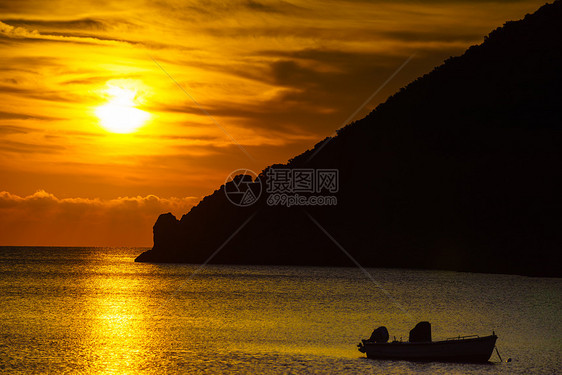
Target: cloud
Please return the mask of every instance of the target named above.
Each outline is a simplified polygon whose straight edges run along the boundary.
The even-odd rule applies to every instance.
[[[61,82],[61,84],[66,85],[89,85],[104,84],[111,80],[124,79],[141,79],[143,75],[139,74],[103,75],[94,75],[93,76],[91,72],[87,72],[88,75],[80,78],[75,78],[71,79]]]
[[[65,146],[59,145],[38,144],[8,140],[4,139],[0,139],[0,150],[3,152],[8,152],[24,154],[35,153],[59,153],[63,152],[66,148]]]
[[[85,246],[150,246],[152,238],[152,226],[160,213],[171,212],[179,216],[188,212],[191,207],[199,201],[199,197],[163,198],[153,195],[130,197],[121,197],[107,200],[86,198],[60,198],[43,190],[27,196],[21,196],[5,191],[0,192],[0,245],[33,245],[46,244],[64,246],[80,245]]]
[[[0,191],[0,209],[16,207],[23,207],[33,209],[36,213],[40,211],[47,211],[51,212],[68,207],[72,207],[85,210],[102,208],[116,211],[132,209],[145,209],[152,211],[160,212],[164,210],[173,211],[181,211],[191,207],[198,198],[196,197],[174,198],[160,198],[154,195],[130,197],[122,197],[106,200],[86,198],[59,198],[54,195],[43,190],[39,190],[33,194],[23,197],[4,191]]]
[[[107,21],[89,18],[81,18],[83,19],[61,20],[52,20],[30,19],[5,19],[3,22],[12,26],[26,28],[54,29],[77,30],[75,29],[82,30],[105,31],[111,28]]]
[[[233,88],[228,100],[201,102],[202,106],[230,132],[233,126],[252,130],[255,134],[250,144],[256,144],[256,140],[277,139],[276,145],[284,145],[290,142],[293,135],[319,140],[341,126],[343,121],[361,105],[409,56],[408,51],[392,54],[384,54],[373,52],[338,51],[333,49],[308,48],[290,51],[282,50],[266,50],[256,51],[254,57],[261,57],[258,63],[247,63],[245,70],[230,66],[205,64],[205,69],[232,74],[237,78],[253,84],[267,85],[269,89],[266,95],[252,96],[240,104],[237,97],[238,88]],[[402,70],[358,116],[366,115],[374,106],[425,71],[442,62],[444,56],[455,54],[459,48],[421,52]],[[182,113],[204,117],[200,109],[187,99],[182,103],[157,103],[150,109],[172,113]],[[247,145],[245,140],[235,136],[238,142]]]
[[[4,125],[0,125],[0,135],[15,134],[26,134],[35,131],[35,129],[27,127],[16,126]],[[0,119],[4,119],[4,118],[0,113]]]
[[[210,20],[215,20],[218,18],[229,18],[235,16],[239,17],[244,13],[283,14],[293,16],[300,12],[306,11],[305,7],[297,5],[287,1],[269,1],[247,0],[237,1],[233,0],[229,1],[219,1],[214,0],[210,1],[200,2],[195,1],[175,3],[160,1],[155,1],[151,4],[161,10],[167,10],[173,13],[177,17],[181,17],[187,15],[186,20],[193,22],[199,21],[202,17]],[[198,17],[192,18],[195,13]]]
[[[122,39],[111,38],[94,35],[84,35],[68,33],[53,33],[45,34],[33,29],[29,29],[25,27],[18,27],[10,25],[4,22],[0,21],[0,37],[11,39],[40,42],[44,41],[70,43],[89,44],[103,44],[112,45],[135,44],[139,43]]]
[[[248,0],[242,3],[243,7],[252,11],[262,12],[267,13],[294,14],[299,11],[303,11],[305,8],[296,5],[286,1],[279,1],[267,3],[265,2],[250,0]]]
[[[60,103],[64,102],[71,103],[79,103],[83,102],[86,95],[79,95],[75,93],[67,91],[58,91],[48,90],[40,86],[34,87],[18,87],[14,85],[0,85],[0,94],[9,94],[27,98]],[[45,116],[41,116],[40,120],[46,120],[50,117]],[[51,118],[49,119],[58,120],[61,118]],[[36,116],[30,115],[28,116],[33,118]]]
[[[7,37],[16,38],[35,38],[40,36],[39,32],[35,30],[30,31],[25,28],[21,27],[15,27],[0,21],[0,34],[1,34]]]
[[[61,118],[39,115],[35,115],[19,113],[9,112],[0,111],[0,120],[28,120],[30,119],[37,120],[52,121],[61,120]]]

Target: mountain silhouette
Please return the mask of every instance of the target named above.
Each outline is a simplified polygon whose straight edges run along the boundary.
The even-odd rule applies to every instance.
[[[361,266],[437,269],[562,277],[556,257],[562,246],[561,196],[562,131],[562,2],[554,1],[521,20],[508,22],[488,35],[482,44],[470,47],[462,56],[450,58],[431,72],[417,79],[390,97],[367,116],[340,129],[335,137],[326,139],[288,162],[267,167],[259,176],[263,192],[255,204],[233,204],[226,193],[232,190],[231,181],[206,197],[179,220],[169,213],[160,216],[154,226],[154,248],[138,256],[136,261],[204,263],[245,264],[353,266],[352,256]],[[288,169],[335,169],[339,171],[339,189],[332,195],[338,199],[336,206],[270,206],[265,188],[272,182],[271,171]]]

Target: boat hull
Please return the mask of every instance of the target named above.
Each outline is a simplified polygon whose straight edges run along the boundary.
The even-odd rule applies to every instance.
[[[377,359],[386,359],[420,361],[470,362],[487,362],[491,356],[498,336],[492,335],[489,336],[465,339],[459,339],[430,342],[402,342],[380,343],[371,342],[367,340],[363,340],[363,344],[360,350],[366,353],[368,358]]]

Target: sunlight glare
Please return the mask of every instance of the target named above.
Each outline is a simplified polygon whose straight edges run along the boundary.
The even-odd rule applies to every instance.
[[[97,108],[95,112],[100,121],[101,125],[107,130],[113,133],[124,134],[132,133],[142,126],[150,117],[149,113],[136,108],[137,92],[131,89],[114,86],[110,86],[105,92],[110,98],[108,103]]]

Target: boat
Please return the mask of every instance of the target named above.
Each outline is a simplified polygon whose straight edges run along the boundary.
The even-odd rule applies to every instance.
[[[431,325],[427,322],[420,322],[410,333],[410,338],[408,342],[396,341],[388,342],[388,332],[384,326],[376,329],[370,339],[363,340],[358,345],[359,351],[366,354],[369,359],[385,359],[419,361],[464,362],[476,363],[481,362],[487,362],[490,358],[495,347],[497,337],[493,331],[491,335],[481,337],[477,335],[460,336],[439,341],[431,341]]]

